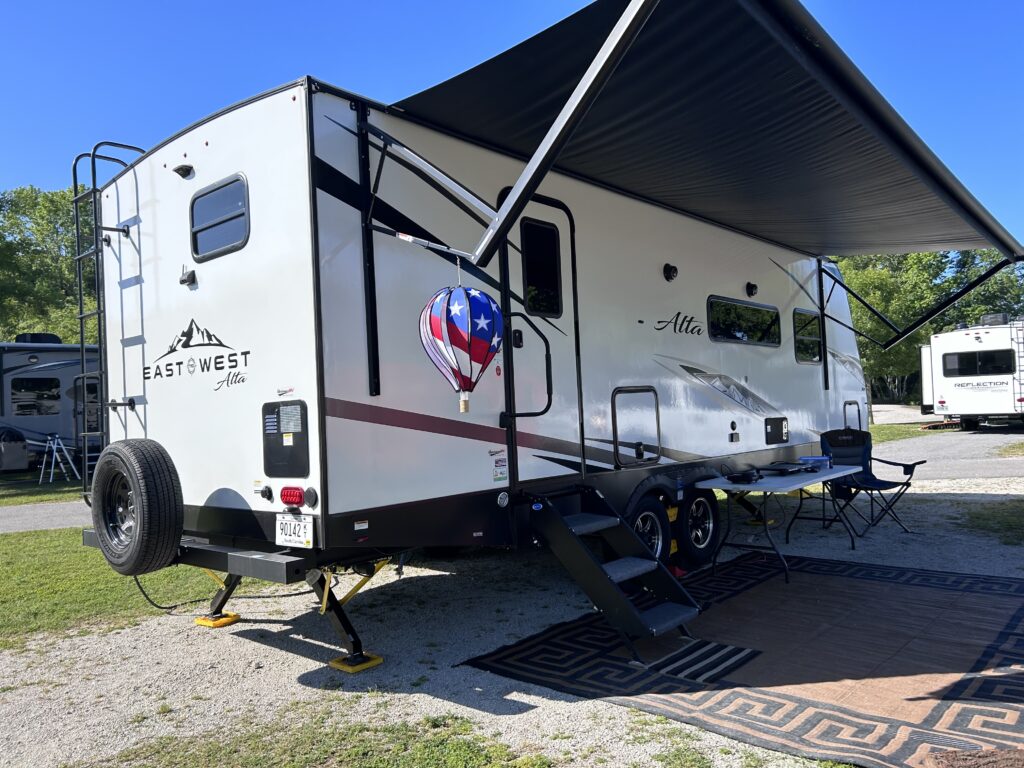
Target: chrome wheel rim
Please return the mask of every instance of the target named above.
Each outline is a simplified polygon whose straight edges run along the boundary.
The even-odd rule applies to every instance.
[[[122,550],[127,548],[133,540],[136,523],[136,513],[133,492],[126,476],[120,472],[116,472],[108,483],[107,491],[104,504],[104,519],[105,529],[109,540],[115,548]]]
[[[709,546],[713,538],[714,530],[714,516],[710,502],[704,498],[696,498],[690,506],[688,512],[688,527],[690,540],[695,549],[701,550]]]
[[[633,526],[635,532],[644,544],[655,557],[660,557],[663,544],[663,534],[660,522],[655,512],[645,510],[638,515]]]

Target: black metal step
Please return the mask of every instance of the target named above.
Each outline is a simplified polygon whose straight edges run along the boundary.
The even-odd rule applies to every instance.
[[[652,558],[625,557],[605,563],[602,567],[610,579],[617,584],[654,571],[658,567],[658,562]]]
[[[658,636],[679,628],[699,616],[699,608],[681,605],[673,602],[666,602],[641,612],[640,617],[652,636]]]
[[[617,526],[620,521],[620,517],[613,517],[609,515],[598,515],[586,513],[575,514],[569,515],[564,518],[565,522],[574,533],[579,536],[586,535]]]

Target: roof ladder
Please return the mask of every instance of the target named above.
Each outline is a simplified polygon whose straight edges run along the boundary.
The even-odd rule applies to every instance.
[[[87,504],[91,504],[90,489],[93,469],[99,453],[107,443],[109,433],[106,408],[107,394],[105,369],[104,324],[105,316],[102,260],[103,246],[111,243],[109,232],[126,233],[125,228],[111,228],[102,226],[98,179],[98,162],[110,163],[125,169],[130,164],[117,156],[99,153],[103,148],[143,154],[145,150],[131,145],[105,141],[95,145],[91,151],[79,154],[72,163],[72,202],[75,240],[75,271],[78,305],[80,372],[75,378],[76,422],[76,438],[83,495]],[[87,371],[87,342],[90,321],[94,321],[98,360],[96,371]],[[79,164],[89,159],[89,186],[79,182]],[[90,383],[94,383],[95,400],[89,395]]]

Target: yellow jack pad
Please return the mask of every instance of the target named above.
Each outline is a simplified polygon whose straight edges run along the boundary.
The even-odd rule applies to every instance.
[[[383,657],[368,653],[364,653],[357,656],[348,656],[338,657],[329,661],[328,665],[332,668],[348,673],[357,673],[379,665],[384,661]]]
[[[240,618],[239,614],[225,611],[219,616],[214,617],[210,616],[196,617],[194,624],[209,628],[218,628],[228,626],[237,622]]]

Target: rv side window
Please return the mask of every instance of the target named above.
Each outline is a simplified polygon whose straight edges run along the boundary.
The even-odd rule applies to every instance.
[[[246,181],[240,176],[234,176],[198,192],[192,199],[190,211],[192,250],[195,261],[201,262],[244,248],[249,236],[248,199]]]
[[[714,341],[773,346],[781,346],[780,313],[773,307],[717,297],[709,297],[707,304],[709,337]]]
[[[948,377],[955,377],[989,375],[1007,375],[1015,373],[1015,365],[1014,354],[1012,350],[1000,350],[976,351],[944,354],[942,359],[943,365],[943,376]]]
[[[794,339],[795,353],[797,362],[816,364],[821,362],[821,336],[820,317],[818,313],[800,309],[794,309],[793,314]]]
[[[562,313],[560,253],[560,239],[557,227],[550,223],[529,219],[522,219],[520,229],[523,264],[524,298],[526,312],[530,315],[548,317],[560,317]]]
[[[56,378],[34,378],[11,378],[11,393],[12,415],[17,416],[47,416],[59,414],[61,397],[60,388],[60,380]]]

